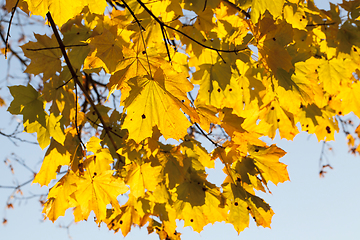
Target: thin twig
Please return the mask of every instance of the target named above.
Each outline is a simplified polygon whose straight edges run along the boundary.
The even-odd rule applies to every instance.
[[[228,50],[224,50],[211,47],[204,44],[196,40],[190,36],[183,32],[177,29],[166,24],[157,18],[145,5],[141,0],[137,0],[137,1],[144,9],[161,27],[165,27],[171,29],[176,32],[186,37],[192,41],[205,48],[219,52],[236,53],[242,51],[247,50],[247,48],[242,49]]]
[[[31,51],[38,51],[47,50],[58,49],[61,47],[57,46],[55,47],[49,47],[43,48],[31,49],[27,48],[26,50]],[[64,45],[65,48],[73,47],[77,47],[88,46],[88,44],[74,44],[72,45]]]
[[[0,30],[0,37],[6,46],[7,50],[9,50],[17,59],[18,57],[18,59],[26,68],[28,65],[28,63],[27,65],[26,60],[22,59],[13,49],[9,46],[8,45],[6,42],[6,40],[4,36]]]
[[[8,28],[5,42],[5,59],[7,59],[7,53],[8,45],[8,41],[10,34],[10,30],[12,21],[15,14],[16,9],[19,2],[19,0],[17,0],[16,4],[15,5],[12,9],[11,15]]]
[[[0,131],[0,135],[5,136],[3,137],[11,138],[17,140],[21,142],[33,144],[39,144],[36,142],[30,141],[23,139],[20,138],[15,136],[12,134],[6,134]],[[16,143],[12,141],[15,145],[16,145]]]
[[[138,24],[142,31],[145,31],[145,29],[141,24],[140,22],[135,15],[135,14],[129,6],[124,0],[121,0],[125,6],[126,8],[127,9],[128,9],[130,13],[134,18],[137,24]]]
[[[332,22],[328,23],[324,23],[316,24],[317,23],[313,24],[307,24],[306,27],[310,27],[323,26],[327,26],[336,24],[336,22]]]
[[[34,178],[32,178],[23,183],[16,186],[12,186],[0,185],[0,188],[13,189],[17,190],[18,189],[19,189],[25,185],[26,185],[32,182]]]

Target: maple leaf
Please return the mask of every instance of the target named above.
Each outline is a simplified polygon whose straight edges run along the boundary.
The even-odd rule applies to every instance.
[[[49,184],[51,180],[56,179],[57,174],[57,170],[58,172],[60,166],[67,165],[70,163],[70,153],[66,151],[66,148],[54,140],[53,140],[48,148],[46,153],[40,170],[36,175],[33,181],[33,183],[39,183],[41,186]]]
[[[107,204],[111,204],[115,208],[119,209],[119,204],[116,198],[118,195],[126,193],[128,191],[128,187],[124,184],[123,180],[113,176],[115,170],[107,170],[102,172],[90,171],[96,169],[85,169],[87,170],[83,177],[79,178],[77,182],[77,189],[74,193],[78,206],[79,212],[81,213],[81,218],[87,219],[91,211],[94,211],[98,222],[103,221],[106,217],[106,208]],[[74,212],[74,214],[80,215],[79,213]]]
[[[125,107],[127,110],[127,115],[124,122],[123,127],[129,130],[129,138],[133,139],[138,143],[144,139],[152,136],[152,127],[157,126],[160,131],[166,139],[173,138],[177,140],[185,136],[187,132],[187,128],[191,125],[183,113],[178,109],[181,107],[183,111],[196,117],[197,116],[186,109],[191,110],[181,101],[189,101],[186,96],[186,92],[191,90],[192,86],[184,76],[177,74],[177,79],[173,81],[174,75],[168,75],[160,68],[155,72],[154,79],[143,78],[138,80],[136,84],[132,89],[129,96],[124,102]],[[181,84],[182,88],[178,88],[179,84]]]
[[[119,60],[123,59],[122,49],[122,45],[125,45],[125,41],[120,38],[117,34],[118,29],[113,27],[109,30],[105,29],[102,34],[89,39],[88,42],[91,49],[96,52],[94,56],[100,58],[104,63],[109,72],[115,72]]]
[[[130,187],[133,196],[136,197],[140,197],[144,195],[145,193],[145,189],[149,191],[154,191],[156,187],[162,179],[160,177],[160,173],[162,170],[162,166],[157,166],[153,167],[152,168],[151,163],[146,163],[139,165],[135,163],[133,163],[127,167],[127,171],[128,171],[127,177],[125,181]]]
[[[251,19],[253,23],[257,23],[261,14],[264,14],[267,9],[273,16],[274,18],[275,19],[281,15],[283,6],[284,4],[284,0],[275,0],[271,1],[261,0],[253,0],[252,3]]]
[[[91,0],[75,1],[77,2],[66,0],[67,1],[57,0],[24,0],[27,2],[29,11],[34,15],[39,15],[45,18],[45,16],[49,11],[55,16],[54,20],[60,27],[69,20],[79,14],[84,7],[88,6],[90,11],[94,13],[100,14],[104,13],[105,9],[107,5],[105,0]]]
[[[76,206],[76,202],[72,194],[76,191],[77,187],[77,177],[73,172],[69,172],[65,175],[49,190],[48,199],[44,206],[43,213],[45,214],[45,218],[49,218],[53,222],[60,216],[64,216],[65,212],[68,208]]]
[[[30,85],[26,86],[17,86],[9,87],[9,89],[14,98],[14,99],[7,110],[13,114],[23,114],[24,130],[30,133],[37,132],[37,137],[40,147],[44,148],[50,144],[50,138],[51,136],[61,144],[65,141],[65,136],[63,132],[63,127],[60,121],[62,117],[61,115],[56,117],[53,113],[49,116],[44,110],[45,102],[36,90]]]
[[[36,75],[43,73],[43,77],[46,81],[48,79],[56,73],[61,71],[61,61],[60,59],[62,55],[60,49],[57,48],[58,44],[53,34],[51,38],[46,35],[33,34],[37,41],[35,42],[29,42],[21,46],[26,57],[30,58],[32,60],[30,64],[26,69],[25,72],[30,73]],[[50,50],[43,50],[43,48],[54,48]]]
[[[21,49],[30,62],[24,61],[12,50],[18,41],[9,42],[8,50],[24,67],[26,73],[39,76],[31,80],[33,85],[9,87],[13,99],[8,109],[9,113],[22,115],[25,132],[36,133],[40,148],[48,147],[40,169],[32,182],[47,185],[56,178],[62,166],[68,166],[67,172],[50,190],[43,212],[52,222],[65,214],[66,209],[73,208],[75,222],[86,219],[93,210],[98,223],[105,222],[108,228],[126,235],[131,231],[133,224],[142,227],[147,226],[149,233],[156,232],[162,240],[181,239],[176,227],[179,219],[199,233],[208,223],[223,222],[232,224],[238,233],[248,227],[251,216],[258,226],[269,227],[274,213],[268,204],[256,195],[258,191],[269,192],[268,181],[277,185],[290,179],[285,165],[279,161],[286,151],[262,141],[263,137],[274,138],[278,131],[281,138],[292,139],[302,130],[317,136],[318,140],[333,140],[340,124],[352,125],[338,117],[352,112],[360,116],[359,82],[360,37],[356,24],[359,18],[359,4],[353,1],[345,1],[341,4],[331,4],[329,11],[319,10],[312,1],[257,0],[235,1],[210,0],[206,1],[174,0],[151,1],[127,0],[121,2],[88,0],[72,2],[68,0],[8,0],[5,7],[11,13],[15,4],[29,15],[47,15],[54,36],[35,34],[35,40],[24,44]],[[209,169],[219,165],[226,176],[220,188],[208,179]],[[358,126],[354,134],[347,133],[347,141],[352,153],[360,152],[360,146],[356,145],[360,131]],[[209,139],[215,150],[205,149],[202,139]],[[125,193],[129,200],[120,206],[118,198]],[[20,36],[18,43],[25,42],[28,36]],[[8,98],[1,95],[0,105]],[[340,18],[340,6],[346,13]]]
[[[269,146],[271,147],[265,147],[253,146],[249,147],[249,153],[251,158],[252,156],[255,160],[254,164],[255,164],[257,168],[261,171],[261,175],[265,178],[266,181],[272,181],[276,185],[283,182],[289,180],[288,173],[286,169],[286,165],[278,161],[281,157],[285,155],[286,152],[274,145]]]

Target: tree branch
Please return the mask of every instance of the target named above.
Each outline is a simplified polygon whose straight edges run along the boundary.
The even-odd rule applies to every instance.
[[[66,51],[65,47],[57,30],[57,29],[50,12],[49,11],[46,15],[53,31],[58,42],[66,63],[73,78],[75,82],[80,88],[83,92],[87,101],[89,102],[91,106],[94,110],[103,126],[103,128],[108,136],[111,143],[115,149],[116,152],[118,149],[115,142],[112,137],[110,133],[110,131],[95,104],[86,90],[79,79],[75,71],[72,66],[69,58],[66,52]],[[121,158],[119,154],[119,159],[121,162]]]

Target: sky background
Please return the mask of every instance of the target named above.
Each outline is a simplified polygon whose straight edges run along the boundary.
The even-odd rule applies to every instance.
[[[359,205],[360,193],[358,185],[360,181],[360,157],[351,155],[348,151],[345,135],[341,132],[336,135],[336,142],[329,142],[332,152],[326,147],[325,155],[333,168],[326,173],[324,178],[319,178],[319,161],[323,145],[317,141],[316,137],[302,133],[295,137],[294,141],[281,140],[278,136],[273,141],[288,153],[280,160],[287,164],[291,181],[274,186],[270,183],[269,187],[273,195],[259,193],[260,197],[270,204],[275,214],[272,221],[271,229],[259,227],[251,220],[250,226],[238,235],[230,224],[218,223],[206,226],[200,234],[192,231],[190,227],[183,228],[180,222],[178,230],[182,233],[182,239],[189,239],[193,240],[202,239],[214,239],[224,238],[228,240],[243,239],[290,239],[294,240],[331,239],[344,239],[351,240],[360,239],[360,209]],[[38,201],[38,197],[26,200],[15,201],[14,209],[6,209],[6,201],[13,190],[0,188],[0,220],[4,218],[8,221],[6,225],[0,225],[0,239],[22,239],[55,240],[66,239],[70,236],[73,240],[88,239],[124,239],[120,232],[115,234],[104,226],[98,228],[92,220],[94,215],[89,216],[89,221],[71,224],[69,228],[63,227],[72,223],[72,212],[68,210],[65,217],[61,217],[54,223],[47,220],[43,221],[41,212],[42,208]],[[0,135],[0,185],[14,185],[15,181],[23,182],[31,178],[32,173],[19,164],[14,163],[15,176],[11,174],[8,167],[3,163],[13,151],[20,159],[24,159],[33,170],[39,171],[44,153],[37,145],[28,145],[19,149],[6,138]],[[8,128],[14,129],[16,118],[14,118],[11,126],[7,125],[12,116],[6,112],[6,107],[0,107],[0,130],[9,133]],[[145,227],[141,231],[135,226],[125,239],[158,239],[157,234],[148,235]],[[215,164],[221,169],[209,171],[209,180],[220,184],[224,177],[219,162]],[[46,186],[41,189],[38,185],[30,185],[23,189],[24,196],[47,192]],[[0,81],[4,81],[7,73],[7,61],[0,57]],[[328,8],[328,1],[316,1],[323,8]],[[7,88],[0,88],[0,96],[8,95]],[[18,84],[14,79],[9,84],[13,85]],[[25,133],[22,137],[29,138]],[[265,140],[270,144],[270,140]]]

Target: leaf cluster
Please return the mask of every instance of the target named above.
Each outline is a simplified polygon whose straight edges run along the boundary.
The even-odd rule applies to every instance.
[[[24,131],[37,134],[39,146],[46,151],[42,165],[33,182],[48,186],[52,180],[60,178],[50,190],[43,211],[45,218],[54,221],[72,207],[75,221],[86,220],[92,210],[95,214],[97,223],[105,222],[109,228],[127,235],[133,226],[147,226],[149,233],[156,231],[161,239],[181,239],[175,225],[179,219],[199,233],[206,224],[225,221],[232,224],[238,233],[249,225],[251,216],[258,226],[269,227],[274,212],[266,202],[256,195],[257,191],[269,192],[268,183],[278,184],[289,180],[286,165],[278,161],[286,152],[277,146],[265,144],[262,137],[274,138],[276,134],[291,141],[301,130],[316,135],[319,140],[334,140],[334,132],[339,131],[340,117],[351,112],[360,117],[360,88],[358,76],[360,67],[359,1],[344,1],[339,5],[332,4],[329,11],[318,9],[313,1],[219,0],[198,1],[182,0],[122,0],[117,1],[93,0],[71,1],[7,0],[6,5],[9,11],[17,8],[30,15],[39,15],[46,18],[52,30],[52,36],[35,34],[35,40],[22,45],[22,51],[31,62],[26,68],[25,73],[41,76],[42,89],[36,89],[31,85],[9,87],[13,100],[7,110],[23,117]],[[208,180],[207,169],[214,167],[217,160],[221,163],[226,176],[220,186]],[[213,149],[209,152],[200,140],[209,141]],[[349,14],[345,20],[340,18],[340,7]],[[61,178],[60,169],[66,172]]]

